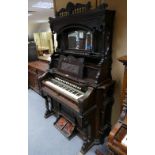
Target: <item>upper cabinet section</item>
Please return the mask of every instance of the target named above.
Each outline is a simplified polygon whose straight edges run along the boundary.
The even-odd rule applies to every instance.
[[[105,4],[103,4],[99,7],[97,9],[89,10],[91,3],[85,4],[87,5],[82,4],[78,4],[78,9],[74,9],[77,4],[74,5],[73,3],[69,2],[66,7],[67,8],[63,8],[57,13],[62,15],[60,16],[56,16],[56,18],[49,18],[49,21],[51,29],[54,33],[60,33],[66,29],[69,29],[70,27],[73,29],[80,29],[88,31],[96,31],[94,30],[102,31],[105,25],[104,26],[106,7],[108,6]],[[83,11],[83,10],[87,10],[88,11]]]
[[[58,10],[56,18],[53,18],[49,17],[50,29],[51,27],[52,34],[56,34],[56,38],[58,45],[56,49],[56,52],[61,52],[61,54],[68,53],[74,55],[80,54],[79,55],[79,56],[83,55],[91,57],[95,57],[101,58],[101,56],[105,58],[110,57],[112,48],[112,41],[113,23],[114,19],[115,11],[109,10],[107,10],[107,4],[104,4],[104,3],[95,9],[90,9],[91,7],[91,3],[89,2],[86,4],[78,4],[80,3],[74,4],[70,2],[66,5],[66,8],[62,8],[59,12]]]

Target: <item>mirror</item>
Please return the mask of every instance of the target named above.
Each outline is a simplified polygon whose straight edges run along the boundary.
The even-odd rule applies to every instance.
[[[70,49],[85,50],[91,50],[92,48],[92,33],[90,32],[80,30],[78,31],[74,31],[68,34],[68,48]]]

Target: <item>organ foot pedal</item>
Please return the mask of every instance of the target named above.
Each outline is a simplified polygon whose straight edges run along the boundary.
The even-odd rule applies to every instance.
[[[54,124],[54,125],[65,137],[69,138],[69,139],[73,137],[74,133],[75,125],[63,117],[59,117]]]

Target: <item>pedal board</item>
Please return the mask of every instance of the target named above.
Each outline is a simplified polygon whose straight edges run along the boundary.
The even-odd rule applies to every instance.
[[[74,132],[75,126],[75,125],[63,117],[59,117],[54,124],[54,125],[65,137],[70,138],[72,137]]]

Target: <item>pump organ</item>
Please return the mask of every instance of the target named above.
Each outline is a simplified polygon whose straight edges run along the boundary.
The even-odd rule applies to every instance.
[[[54,125],[68,138],[72,137],[72,135],[77,133],[84,141],[81,151],[82,153],[86,153],[93,145],[101,143],[108,134],[111,129],[111,113],[113,102],[113,96],[114,82],[111,77],[112,51],[112,37],[113,21],[115,12],[106,9],[106,5],[105,4],[94,10],[90,10],[86,12],[78,14],[70,14],[67,16],[62,17],[58,16],[55,18],[49,18],[50,27],[53,34],[57,33],[57,39],[58,45],[56,50],[52,56],[48,71],[39,78],[42,95],[45,99],[46,110],[45,117],[47,118],[53,114],[56,115],[57,119]],[[66,12],[70,4],[67,5],[65,12]],[[60,12],[56,14],[64,14]]]

